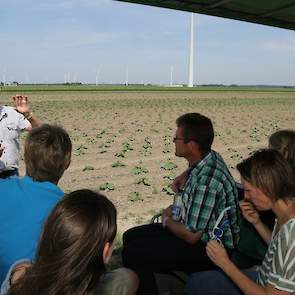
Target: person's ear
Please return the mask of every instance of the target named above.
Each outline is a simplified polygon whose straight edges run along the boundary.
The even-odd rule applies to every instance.
[[[197,151],[196,150],[200,151],[199,146],[200,145],[196,142],[192,140],[191,139],[188,143],[189,148],[193,151]]]
[[[105,264],[107,264],[112,254],[113,250],[113,243],[108,242],[104,245],[103,254],[103,260]]]

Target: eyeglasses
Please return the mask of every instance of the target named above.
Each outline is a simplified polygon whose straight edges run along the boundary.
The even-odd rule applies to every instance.
[[[222,235],[223,237],[224,229],[229,225],[229,221],[227,217],[221,224],[221,222],[225,215],[225,213],[232,207],[226,207],[221,213],[218,218],[215,224],[211,233],[209,233],[211,240],[215,240],[221,245],[223,245],[221,239]]]
[[[186,138],[176,137],[174,137],[173,139],[173,143],[174,142],[178,140],[186,140]]]
[[[173,136],[173,142],[178,141],[176,140],[181,140],[186,141],[195,140],[193,138],[189,138],[179,137],[175,136],[174,138]]]

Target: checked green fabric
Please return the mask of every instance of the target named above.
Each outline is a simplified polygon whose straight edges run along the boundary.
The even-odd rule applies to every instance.
[[[187,229],[193,232],[203,231],[202,241],[207,242],[210,238],[209,233],[212,231],[216,221],[222,210],[229,206],[231,207],[226,216],[230,222],[229,226],[225,228],[221,239],[224,246],[229,249],[233,249],[237,245],[239,236],[239,218],[240,220],[238,201],[238,196],[235,182],[221,156],[216,152],[212,150],[203,159],[191,168],[184,187],[182,195],[183,207],[183,221]]]

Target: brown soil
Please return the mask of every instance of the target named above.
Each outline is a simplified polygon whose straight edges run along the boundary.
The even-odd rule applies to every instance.
[[[88,93],[84,92],[60,93],[34,93],[29,96],[34,112],[43,122],[56,123],[63,125],[70,134],[73,142],[73,150],[72,163],[60,182],[61,188],[66,192],[81,188],[88,188],[98,190],[102,184],[108,182],[114,184],[114,190],[103,192],[116,204],[118,211],[118,220],[119,236],[129,227],[148,222],[154,214],[171,203],[171,196],[162,190],[165,185],[172,181],[164,177],[172,178],[184,170],[187,164],[184,159],[175,157],[172,139],[175,131],[175,120],[178,116],[187,112],[199,112],[208,116],[213,120],[216,136],[214,143],[214,149],[221,153],[234,176],[238,179],[234,166],[244,157],[257,148],[266,146],[268,136],[277,129],[284,128],[294,128],[295,114],[295,102],[293,93],[285,92],[212,92],[104,92]],[[138,175],[134,175],[131,170],[136,166],[146,167],[149,172]],[[170,171],[160,167],[169,160],[176,164],[177,168]],[[10,103],[8,95],[1,93],[0,98],[0,104]],[[133,192],[139,192],[139,200],[131,201],[128,195]],[[151,185],[137,184],[138,178],[144,178]],[[127,166],[121,167],[111,167],[118,160]],[[24,165],[21,161],[21,173],[24,174]]]

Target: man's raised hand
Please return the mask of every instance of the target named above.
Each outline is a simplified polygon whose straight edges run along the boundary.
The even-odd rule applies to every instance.
[[[14,103],[15,101],[16,110],[20,113],[24,114],[26,117],[26,114],[30,113],[30,109],[28,103],[28,98],[25,96],[19,95],[17,95],[13,97]]]

